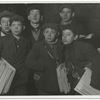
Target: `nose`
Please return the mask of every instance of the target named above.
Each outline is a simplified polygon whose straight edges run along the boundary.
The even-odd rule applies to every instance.
[[[62,37],[62,40],[66,40],[68,38],[66,37]]]
[[[64,13],[64,16],[67,16],[68,14],[69,13]]]
[[[15,29],[18,29],[18,26],[15,26]]]
[[[51,36],[52,33],[51,32],[47,35],[50,36]]]
[[[37,14],[35,14],[34,16],[36,19],[37,15]]]
[[[7,22],[6,21],[5,26],[9,26],[9,24],[11,23]]]

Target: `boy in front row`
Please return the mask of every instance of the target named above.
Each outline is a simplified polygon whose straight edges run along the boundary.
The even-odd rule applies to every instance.
[[[62,41],[64,45],[64,51],[66,52],[63,52],[64,54],[65,61],[67,69],[69,69],[69,73],[68,78],[71,85],[70,85],[72,90],[70,94],[76,94],[76,92],[74,90],[75,87],[77,82],[78,82],[81,77],[82,73],[83,75],[84,69],[85,67],[89,67],[92,71],[91,83],[90,85],[95,88],[99,90],[100,90],[100,56],[95,48],[90,44],[82,41],[76,40],[77,34],[77,30],[73,27],[68,27],[70,28],[63,27],[62,32]],[[71,74],[72,71],[72,76]]]
[[[35,80],[35,84],[37,88],[38,94],[41,95],[47,95],[60,94],[59,89],[58,83],[56,70],[57,66],[61,63],[61,54],[62,46],[60,42],[57,38],[58,32],[57,25],[52,23],[48,23],[44,25],[43,30],[44,39],[43,41],[38,43],[34,45],[28,56],[26,63],[29,68],[34,70],[35,74],[39,75],[37,76],[39,77],[33,80]]]
[[[1,37],[0,42],[0,56],[3,58],[9,63],[16,69],[16,73],[15,75],[9,91],[7,95],[25,95],[26,93],[27,76],[27,71],[25,67],[25,60],[28,52],[29,46],[28,42],[29,43],[25,38],[23,38],[21,34],[22,34],[22,32],[24,29],[25,28],[23,22],[24,20],[22,19],[24,18],[18,15],[16,15],[12,17],[10,21],[11,34],[8,35],[4,37]]]

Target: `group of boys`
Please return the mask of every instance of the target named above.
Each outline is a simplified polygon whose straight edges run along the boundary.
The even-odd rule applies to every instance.
[[[60,43],[61,38],[61,34],[60,30],[58,33],[59,28],[61,31],[63,27],[73,27],[77,28],[79,34],[82,34],[83,30],[80,24],[79,24],[73,20],[74,15],[75,13],[73,8],[69,5],[62,5],[59,10],[59,14],[61,19],[59,25],[54,23],[47,23],[43,26],[43,16],[41,11],[39,7],[35,7],[33,6],[28,9],[28,14],[27,12],[29,23],[28,28],[27,26],[25,30],[24,20],[23,17],[8,11],[7,10],[3,11],[0,15],[0,24],[1,28],[0,37],[0,55],[12,65],[16,69],[16,73],[12,83],[9,91],[6,95],[16,95],[41,94],[39,95],[44,94],[44,95],[49,94],[61,94],[59,91],[59,87],[58,85],[56,72],[56,68],[62,61],[62,49],[63,49],[61,41]]]

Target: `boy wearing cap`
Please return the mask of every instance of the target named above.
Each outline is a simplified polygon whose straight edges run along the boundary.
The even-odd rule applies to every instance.
[[[33,79],[35,80],[35,82],[38,92],[39,95],[48,95],[59,94],[60,92],[59,93],[59,88],[57,78],[56,70],[57,66],[61,63],[61,55],[62,51],[61,53],[62,47],[61,42],[57,40],[58,36],[57,37],[58,33],[57,25],[52,23],[48,23],[43,26],[43,30],[44,40],[41,42],[35,44],[32,49],[28,56],[26,63],[30,68],[31,69],[32,69],[37,73],[39,77],[37,79]]]
[[[75,87],[84,71],[85,66],[86,67],[89,67],[92,71],[91,86],[92,86],[97,89],[100,89],[100,76],[99,78],[100,74],[99,76],[100,70],[100,56],[95,48],[90,44],[82,41],[76,40],[77,32],[77,30],[72,27],[66,28],[67,27],[63,28],[62,33],[62,41],[65,46],[64,47],[64,55],[66,66],[69,70],[69,81],[71,84],[71,90],[72,88],[71,94],[77,94],[74,90]]]
[[[42,18],[43,20],[42,12],[40,6],[36,6],[34,5],[30,7],[29,7],[27,11],[28,15],[29,26],[27,28],[28,31],[26,35],[31,41],[32,46],[35,42],[41,41],[43,38],[42,31],[42,27],[41,29],[42,25]]]
[[[5,10],[1,12],[0,15],[0,25],[1,29],[0,32],[1,30],[0,35],[1,37],[5,36],[10,33],[10,19],[13,15],[13,13],[9,12],[11,11]]]
[[[27,31],[25,33],[27,34],[24,35],[29,41],[30,39],[31,49],[33,45],[34,46],[35,43],[41,41],[42,41],[43,37],[42,30],[42,22],[43,18],[41,8],[39,5],[33,5],[29,7],[27,11],[27,14],[29,23],[25,31]],[[29,73],[30,74],[29,77],[29,82],[28,80],[29,84],[28,86],[29,88],[29,92],[27,93],[32,94],[36,94],[36,90],[34,86],[33,76],[33,72],[31,69]]]
[[[16,69],[16,73],[15,75],[9,91],[8,94],[9,95],[25,95],[27,94],[26,87],[27,83],[27,79],[28,75],[27,74],[27,70],[25,66],[25,61],[28,51],[29,47],[29,43],[26,39],[22,37],[22,32],[24,29],[25,28],[23,22],[24,20],[22,19],[24,18],[18,15],[16,15],[12,17],[10,21],[10,24],[11,34],[8,35],[4,37],[1,37],[0,42],[0,53],[1,57],[2,57]]]
[[[74,17],[75,17],[75,14],[74,5],[70,4],[62,4],[61,6],[60,4],[59,11],[60,20],[59,25],[60,29],[62,29],[62,27],[66,26],[71,27],[71,26],[76,28],[78,31],[79,36],[78,34],[79,37],[81,35],[85,37],[85,34],[87,34],[85,29],[83,28],[82,24],[81,24],[77,21],[76,21]]]

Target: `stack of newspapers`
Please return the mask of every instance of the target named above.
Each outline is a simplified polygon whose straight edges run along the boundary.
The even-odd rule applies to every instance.
[[[9,64],[5,59],[1,58],[0,63],[0,94],[6,94],[9,90],[13,79],[16,71],[14,67]]]
[[[60,92],[66,94],[68,94],[70,91],[70,85],[68,81],[67,74],[67,70],[65,66],[64,67],[64,64],[62,68],[62,64],[60,65],[56,68],[57,74],[58,83]]]
[[[91,81],[92,71],[88,68],[86,66],[85,71],[78,83],[74,89],[75,91],[83,95],[100,95],[100,90],[98,90],[94,88],[91,86],[90,85]]]

